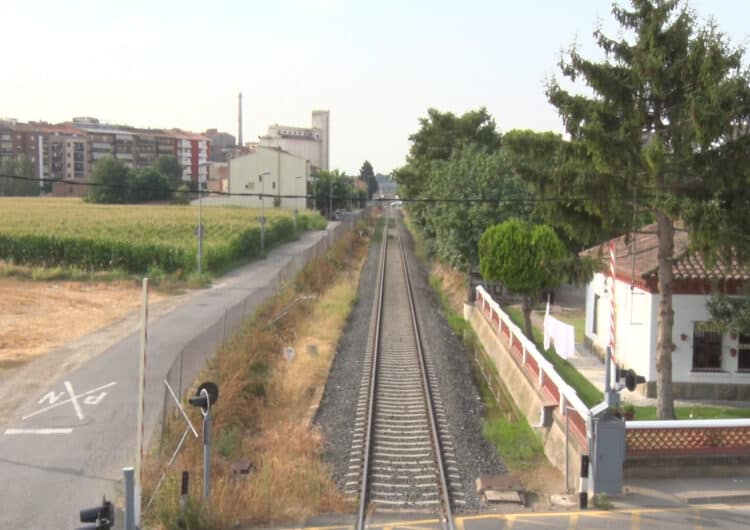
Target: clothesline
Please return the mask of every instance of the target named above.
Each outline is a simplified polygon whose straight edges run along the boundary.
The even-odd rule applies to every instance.
[[[550,316],[550,305],[548,296],[543,325],[544,331],[544,349],[549,349],[551,344],[554,345],[556,353],[563,359],[567,359],[575,353],[575,327]]]

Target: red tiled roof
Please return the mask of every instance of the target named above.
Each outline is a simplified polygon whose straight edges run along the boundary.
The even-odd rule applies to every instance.
[[[628,278],[648,280],[655,280],[658,276],[658,240],[655,223],[639,229],[638,233],[621,236],[615,239],[616,275],[620,278]],[[717,262],[709,266],[698,253],[689,251],[689,238],[686,230],[679,229],[675,230],[673,270],[674,280],[697,280],[701,281],[726,280],[734,280],[745,281],[750,280],[750,267],[734,260],[729,264]],[[609,241],[581,252],[581,255],[598,256],[607,267],[609,262]]]

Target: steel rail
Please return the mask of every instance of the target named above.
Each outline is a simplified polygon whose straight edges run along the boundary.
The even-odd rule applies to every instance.
[[[383,294],[385,282],[385,270],[388,241],[388,228],[389,220],[388,209],[386,209],[380,255],[380,262],[379,266],[376,317],[371,374],[368,397],[368,406],[362,467],[361,474],[361,485],[356,528],[360,530],[365,530],[365,513],[366,509],[369,467],[373,413],[374,408],[377,364],[380,339]]]
[[[450,500],[440,439],[435,413],[432,393],[428,379],[424,353],[422,346],[421,334],[414,305],[411,283],[405,251],[398,220],[396,219],[396,231],[406,286],[406,291],[412,319],[412,325],[414,333],[420,367],[422,385],[425,396],[427,413],[430,423],[434,457],[438,473],[438,479],[442,496],[442,502],[444,513],[443,527],[449,530],[454,530],[453,519]]]

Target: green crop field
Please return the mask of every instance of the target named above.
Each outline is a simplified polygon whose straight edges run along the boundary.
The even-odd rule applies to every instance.
[[[122,270],[132,273],[142,273],[153,267],[169,273],[176,272],[188,273],[196,269],[198,206],[146,205],[102,205],[85,203],[77,199],[29,198],[0,198],[0,260],[24,265],[73,267],[85,270]],[[204,230],[203,261],[205,270],[219,271],[241,260],[258,257],[260,253],[260,239],[259,210],[236,207],[203,206],[202,213]],[[266,208],[265,248],[296,238],[291,212]],[[315,213],[305,212],[298,215],[297,232],[325,228],[325,220]]]

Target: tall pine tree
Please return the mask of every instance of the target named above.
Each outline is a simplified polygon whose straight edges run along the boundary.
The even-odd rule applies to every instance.
[[[687,229],[692,243],[710,261],[725,256],[746,257],[750,248],[750,214],[750,138],[747,134],[750,112],[749,76],[742,63],[744,49],[731,46],[712,21],[704,27],[697,26],[695,14],[680,0],[631,0],[629,9],[615,4],[611,12],[624,31],[616,40],[598,30],[593,33],[598,45],[606,54],[606,60],[597,62],[582,57],[574,46],[560,64],[563,75],[573,81],[583,80],[593,92],[593,97],[567,91],[555,79],[546,86],[549,100],[559,111],[571,141],[570,153],[578,153],[584,169],[574,177],[564,172],[555,173],[553,190],[565,190],[566,194],[586,194],[592,199],[583,207],[601,216],[602,224],[611,230],[628,231],[636,204],[655,218],[658,236],[658,277],[659,303],[656,360],[657,374],[657,411],[660,419],[674,419],[672,384],[672,335],[674,319],[672,292],[675,229]]]

